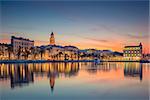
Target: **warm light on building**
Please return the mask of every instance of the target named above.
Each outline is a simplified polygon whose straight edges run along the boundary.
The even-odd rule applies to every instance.
[[[125,46],[123,52],[124,60],[135,61],[140,60],[142,57],[142,44],[141,43],[137,46]]]
[[[50,45],[55,45],[55,40],[53,31],[50,36]]]

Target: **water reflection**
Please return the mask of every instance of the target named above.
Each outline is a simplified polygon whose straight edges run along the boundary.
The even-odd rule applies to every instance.
[[[1,64],[0,67],[0,79],[1,81],[10,80],[10,87],[12,88],[25,86],[29,84],[34,82],[34,77],[40,77],[38,76],[44,77],[46,76],[49,80],[50,87],[52,92],[54,91],[55,81],[56,78],[67,77],[77,76],[80,68],[80,70],[85,70],[89,73],[91,74],[95,74],[98,72],[108,72],[112,70],[118,71],[117,70],[123,67],[124,71],[124,77],[138,77],[141,81],[143,76],[142,73],[143,72],[142,69],[143,67],[141,63],[103,63],[99,64],[91,63],[83,62],[85,63],[41,63],[25,64],[27,63],[21,64]]]
[[[0,94],[2,100],[14,100],[29,99],[33,100],[33,99],[37,100],[46,99],[46,100],[50,99],[63,100],[75,98],[76,99],[80,99],[99,100],[100,98],[108,100],[115,99],[119,99],[121,98],[129,100],[136,100],[140,98],[142,100],[147,100],[148,96],[148,93],[150,65],[149,63],[144,63],[144,64],[132,62],[133,63],[113,62],[105,62],[98,64],[87,62],[83,62],[81,63],[34,63],[12,64],[0,64],[0,90],[3,90]]]
[[[53,92],[55,83],[55,76],[51,76],[53,77],[50,77],[50,82],[51,92]]]
[[[17,65],[11,68],[10,65],[7,70],[9,70],[10,78],[11,82],[10,80],[11,84],[11,88],[13,88],[17,86],[22,86],[34,81],[33,78],[33,72],[29,70],[28,66],[26,64],[24,65]]]
[[[117,70],[119,66],[118,65],[117,63],[110,63],[106,62],[98,64],[96,63],[92,63],[88,62],[90,63],[84,63],[82,66],[82,67],[85,66],[84,69],[85,69],[91,74],[96,74],[96,73],[101,71],[104,72],[108,72],[112,70]],[[119,65],[123,66],[120,64],[119,64]]]
[[[138,78],[142,81],[142,75],[143,77],[142,72],[142,68],[143,68],[141,63],[125,63],[124,71],[124,75],[125,77],[129,77]]]
[[[26,64],[5,64],[7,65],[2,64],[0,67],[0,80],[4,81],[8,79],[10,79],[11,88],[14,88],[18,86],[21,87],[33,82],[34,82],[34,74],[37,78],[39,74],[42,77],[46,74],[49,79],[50,79],[50,83],[51,91],[55,90],[54,89],[55,82],[55,78],[59,78],[59,77],[63,76],[67,77],[76,76],[78,71],[79,71],[79,64],[77,63],[52,63],[36,64],[28,64],[24,63]]]

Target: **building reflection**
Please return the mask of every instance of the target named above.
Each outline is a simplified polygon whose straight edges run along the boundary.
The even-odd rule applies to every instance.
[[[55,78],[59,78],[63,76],[67,77],[76,76],[79,70],[79,63],[53,63],[50,65],[49,66],[48,74],[47,74],[49,78],[49,80],[51,91],[52,93],[54,91],[55,79]]]
[[[125,77],[129,77],[138,78],[142,81],[142,63],[125,63],[124,68],[124,75]]]
[[[49,78],[50,86],[52,92],[54,89],[55,82],[55,78],[64,77],[69,77],[76,76],[79,70],[79,63],[33,63],[31,64],[1,64],[0,67],[0,81],[10,80],[10,84],[11,88],[19,87],[27,85],[30,83],[34,82],[34,77],[45,77],[45,76]]]
[[[41,77],[46,77],[48,78],[48,82],[50,86],[51,92],[55,91],[54,90],[55,85],[56,81],[56,78],[69,77],[73,77],[78,75],[79,69],[84,70],[91,74],[94,74],[98,72],[111,72],[111,70],[117,71],[116,70],[120,69],[123,74],[124,72],[124,76],[128,78],[134,77],[132,78],[140,78],[138,79],[142,80],[142,64],[140,63],[111,63],[105,62],[98,64],[97,64],[85,62],[82,63],[41,63],[19,64],[0,64],[0,81],[10,80],[10,87],[12,88],[25,86],[30,84],[34,82],[34,78],[38,78],[39,80],[41,79]],[[123,68],[124,66],[124,70],[119,68]]]
[[[55,83],[55,76],[51,76],[50,78],[50,82],[51,92],[53,92]]]
[[[142,82],[143,74],[142,75],[143,69],[142,68],[143,64],[141,63],[136,62],[122,63],[107,62],[103,62],[99,64],[98,65],[93,63],[86,63],[86,68],[84,69],[86,69],[88,73],[92,74],[96,74],[98,71],[98,73],[103,72],[111,72],[113,70],[117,71],[118,70],[122,67],[123,69],[124,67],[123,72],[124,76],[128,78],[139,78]]]
[[[10,84],[11,88],[13,88],[17,86],[24,86],[34,81],[33,76],[33,72],[29,70],[28,66],[25,64],[10,64],[6,65],[2,64],[0,67],[0,79],[3,80],[10,79]]]
[[[122,66],[121,62],[120,64],[116,63],[110,62],[111,63],[105,62],[103,62],[99,64],[92,63],[88,63],[86,64],[87,68],[86,68],[88,72],[92,74],[96,74],[96,73],[101,71],[106,72],[108,72],[112,70],[117,70],[117,69],[119,66],[120,65]]]
[[[22,86],[34,81],[33,78],[33,72],[31,72],[28,68],[26,64],[22,65],[24,64],[17,64],[14,68],[14,70],[13,68],[14,72],[13,71],[12,72],[10,68],[10,78],[11,82],[10,80],[11,84],[12,89],[13,88],[17,86]]]

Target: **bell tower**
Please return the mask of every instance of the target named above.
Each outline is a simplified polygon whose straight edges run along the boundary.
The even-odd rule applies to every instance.
[[[50,45],[55,45],[55,40],[53,31],[50,36]]]

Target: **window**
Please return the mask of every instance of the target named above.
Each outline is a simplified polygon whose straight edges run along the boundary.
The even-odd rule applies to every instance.
[[[133,52],[136,53],[136,50]]]

